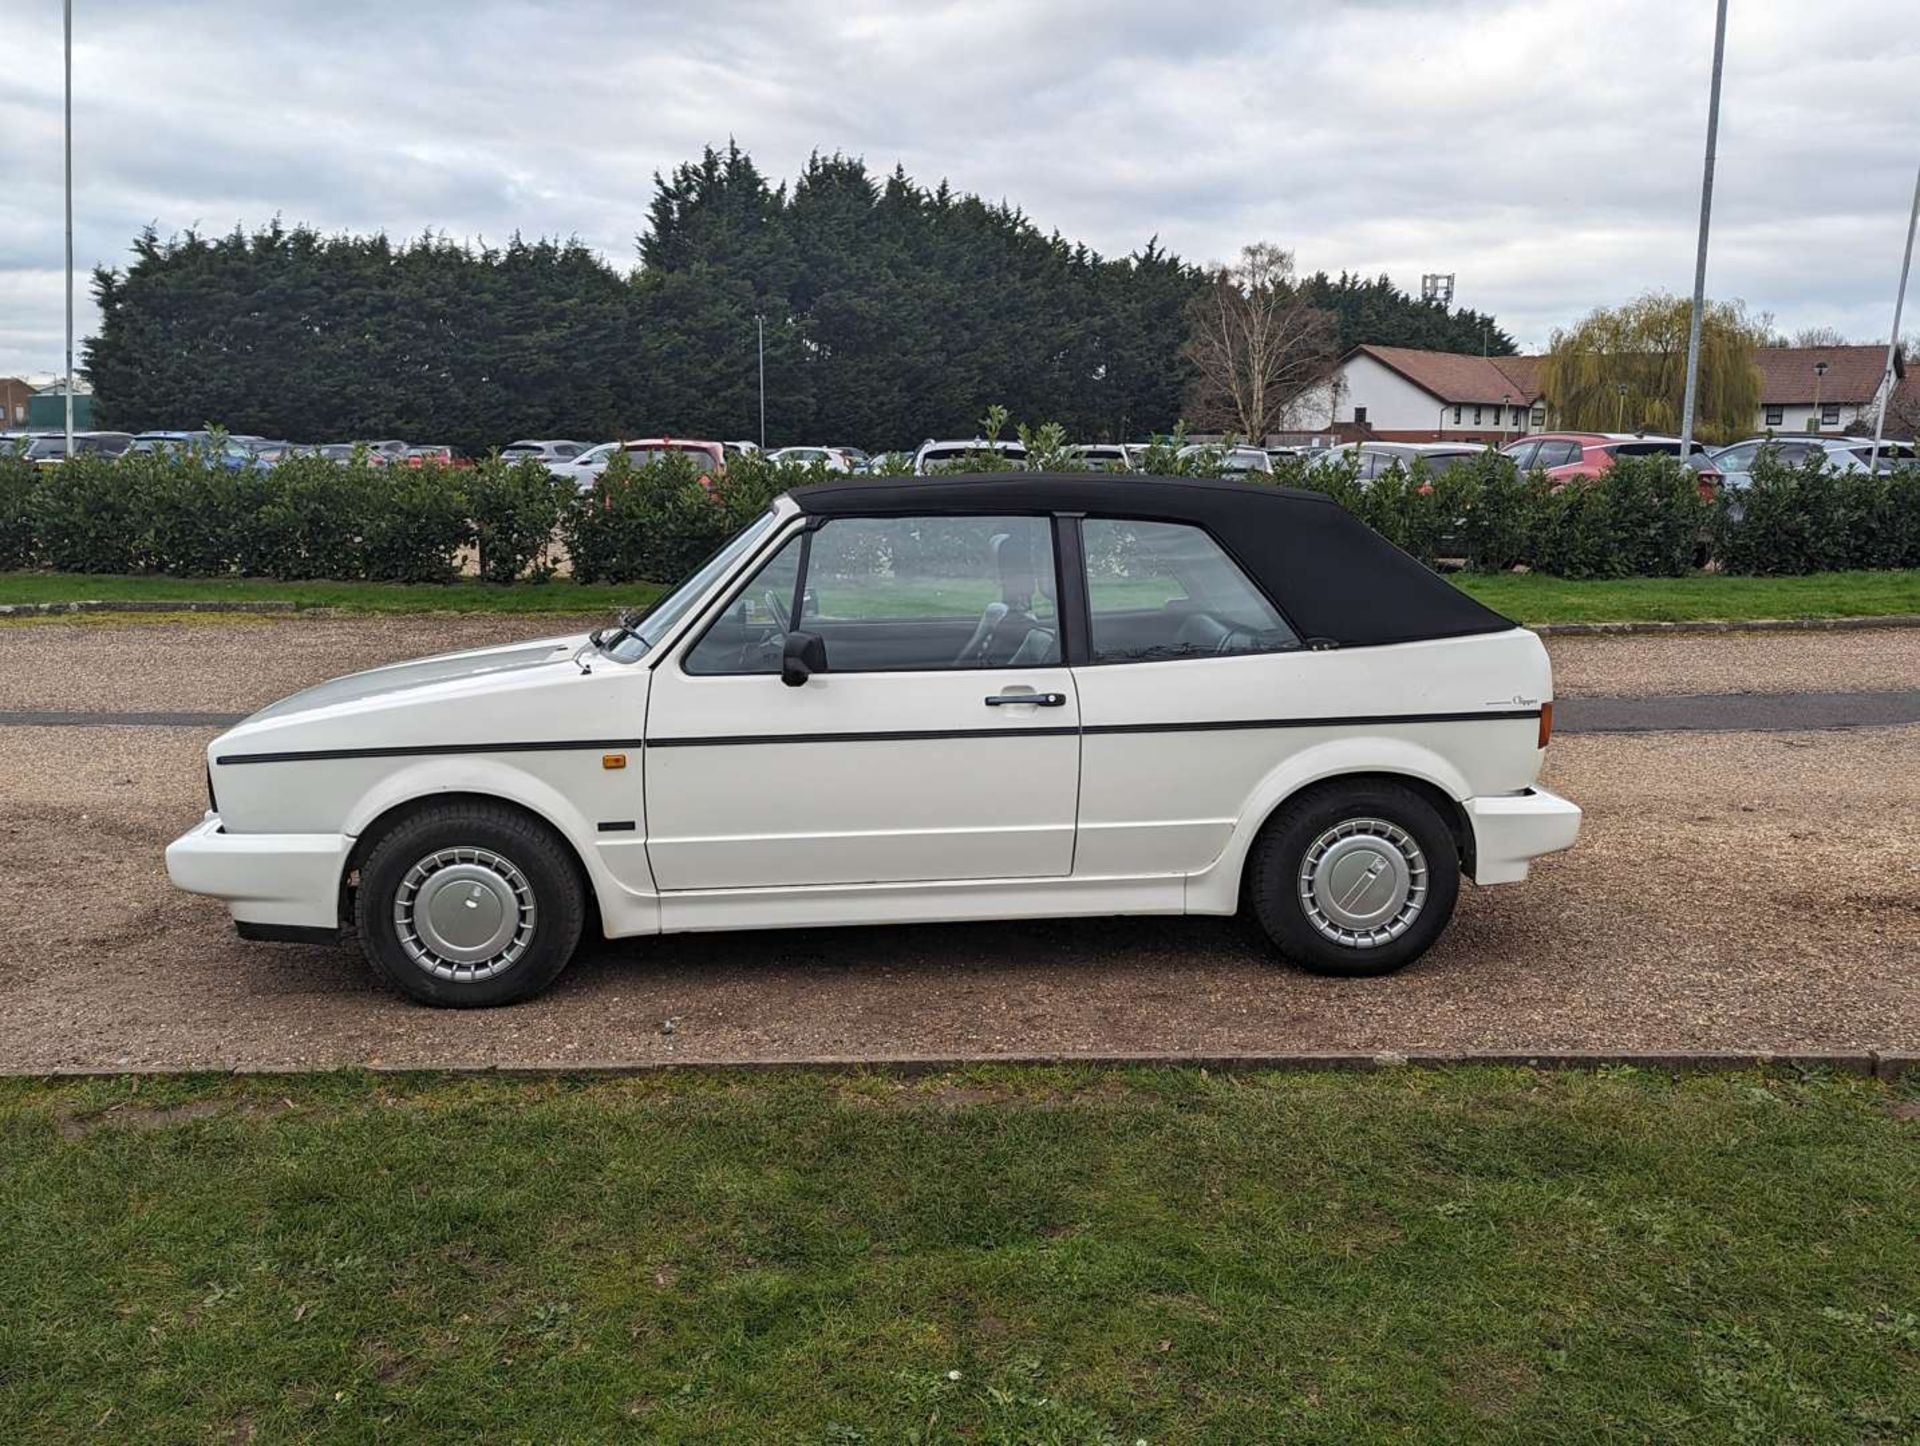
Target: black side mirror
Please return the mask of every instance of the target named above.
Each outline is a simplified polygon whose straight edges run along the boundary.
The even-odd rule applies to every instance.
[[[801,631],[790,631],[785,635],[781,671],[781,682],[790,687],[801,687],[813,674],[828,671],[828,664],[824,640],[817,634]]]

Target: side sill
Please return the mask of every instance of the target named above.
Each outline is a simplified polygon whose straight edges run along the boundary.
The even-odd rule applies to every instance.
[[[315,945],[337,945],[344,942],[344,930],[336,928],[251,922],[236,920],[235,927],[239,937],[246,941]]]

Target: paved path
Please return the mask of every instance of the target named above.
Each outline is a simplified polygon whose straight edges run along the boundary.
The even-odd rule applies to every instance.
[[[1920,690],[1900,691],[1788,693],[1744,693],[1566,698],[1556,702],[1556,733],[1592,733],[1802,731],[1882,727],[1920,723]],[[228,727],[241,720],[242,714],[207,712],[51,710],[0,710],[0,726],[37,727]]]

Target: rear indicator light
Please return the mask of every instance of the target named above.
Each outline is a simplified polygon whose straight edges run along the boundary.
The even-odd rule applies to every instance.
[[[1539,718],[1538,739],[1537,748],[1544,749],[1548,746],[1552,734],[1553,712],[1553,704],[1550,700],[1543,703]]]

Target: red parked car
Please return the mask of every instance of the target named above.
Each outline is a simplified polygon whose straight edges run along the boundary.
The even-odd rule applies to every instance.
[[[1678,438],[1644,434],[1555,432],[1528,435],[1502,448],[1502,454],[1511,457],[1522,472],[1541,470],[1556,490],[1572,480],[1598,478],[1612,468],[1618,457],[1653,455],[1680,456],[1681,444]],[[1710,459],[1705,445],[1695,442],[1687,463],[1698,476],[1701,495],[1710,500],[1716,493],[1721,478]]]
[[[457,469],[471,469],[473,461],[463,452],[449,446],[421,445],[408,447],[402,457],[403,464],[412,468],[419,468],[429,462]]]

